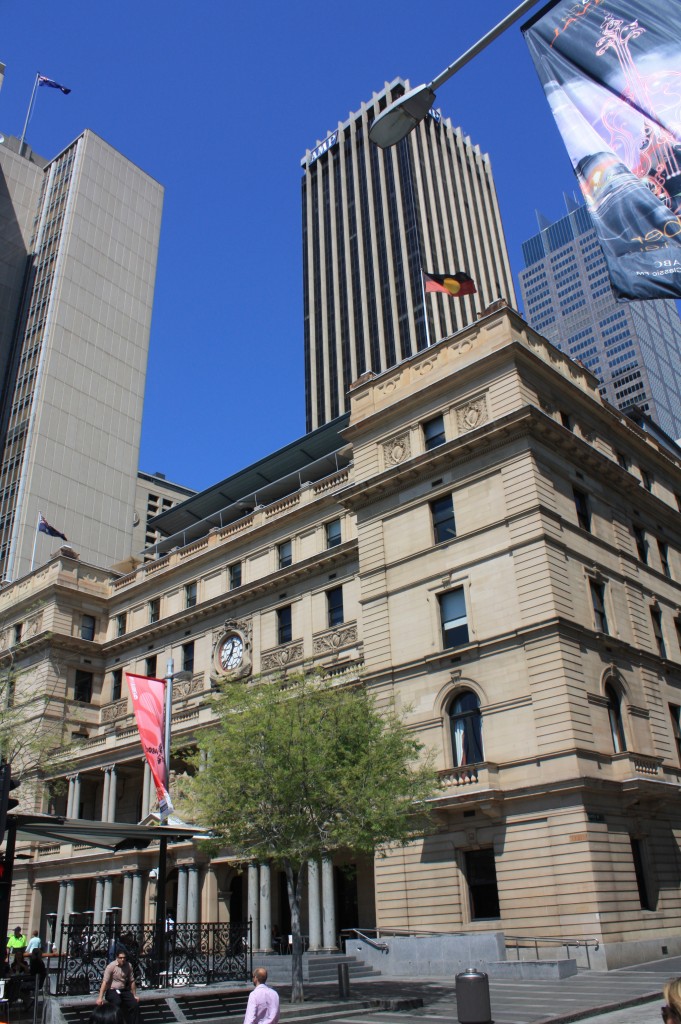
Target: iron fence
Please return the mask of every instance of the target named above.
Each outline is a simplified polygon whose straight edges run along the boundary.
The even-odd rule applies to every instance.
[[[105,967],[119,951],[126,951],[139,988],[202,985],[226,981],[246,981],[252,972],[252,953],[250,924],[196,923],[171,923],[160,937],[155,924],[125,925],[118,930],[111,921],[101,925],[75,920],[75,916],[63,924],[57,970],[56,995],[69,995],[97,993]]]

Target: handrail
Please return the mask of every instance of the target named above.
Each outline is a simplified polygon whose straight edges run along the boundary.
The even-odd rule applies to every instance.
[[[516,959],[520,961],[520,954],[521,944],[528,943],[524,948],[530,948],[534,945],[536,959],[539,960],[539,944],[552,944],[565,947],[567,960],[571,957],[569,951],[573,945],[578,951],[583,945],[586,953],[587,963],[589,970],[591,966],[589,949],[593,948],[595,953],[600,947],[600,940],[593,938],[581,938],[546,936],[531,936],[505,935],[505,941],[507,948],[514,945],[517,955]]]
[[[360,938],[370,946],[382,952],[389,952],[389,947],[386,943],[377,941],[358,929],[354,928],[342,929],[340,933],[340,939],[349,938],[353,936]]]

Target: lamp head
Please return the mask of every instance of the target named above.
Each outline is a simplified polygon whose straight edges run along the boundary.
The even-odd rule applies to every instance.
[[[394,145],[409,134],[427,115],[435,100],[435,93],[429,85],[423,84],[407,92],[383,111],[374,121],[369,132],[370,140],[381,148],[388,148]]]

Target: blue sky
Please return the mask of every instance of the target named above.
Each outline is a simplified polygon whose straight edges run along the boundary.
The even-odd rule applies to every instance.
[[[0,132],[20,135],[36,71],[73,89],[67,98],[55,90],[41,89],[26,139],[43,157],[52,157],[85,128],[91,128],[166,187],[147,381],[140,468],[199,489],[207,486],[305,433],[304,404],[300,189],[300,157],[386,82],[401,74],[415,85],[430,80],[516,6],[516,0],[489,0],[474,4],[451,0],[429,10],[403,0],[348,0],[335,4],[299,0],[235,3],[224,0],[195,0],[192,5],[171,0],[117,0],[116,5],[87,0],[4,0],[0,8],[0,60],[8,66],[0,99]],[[565,212],[563,192],[575,193],[576,183],[517,24],[439,90],[436,106],[490,155],[514,274],[522,268],[521,243],[537,230],[535,208],[554,220]]]

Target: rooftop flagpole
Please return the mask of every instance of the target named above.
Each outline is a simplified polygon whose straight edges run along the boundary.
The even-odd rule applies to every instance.
[[[40,77],[40,72],[37,72],[36,75],[30,100],[22,133],[20,140],[19,151],[20,155],[23,155],[23,150],[25,138],[33,108],[35,101],[36,94]]]

